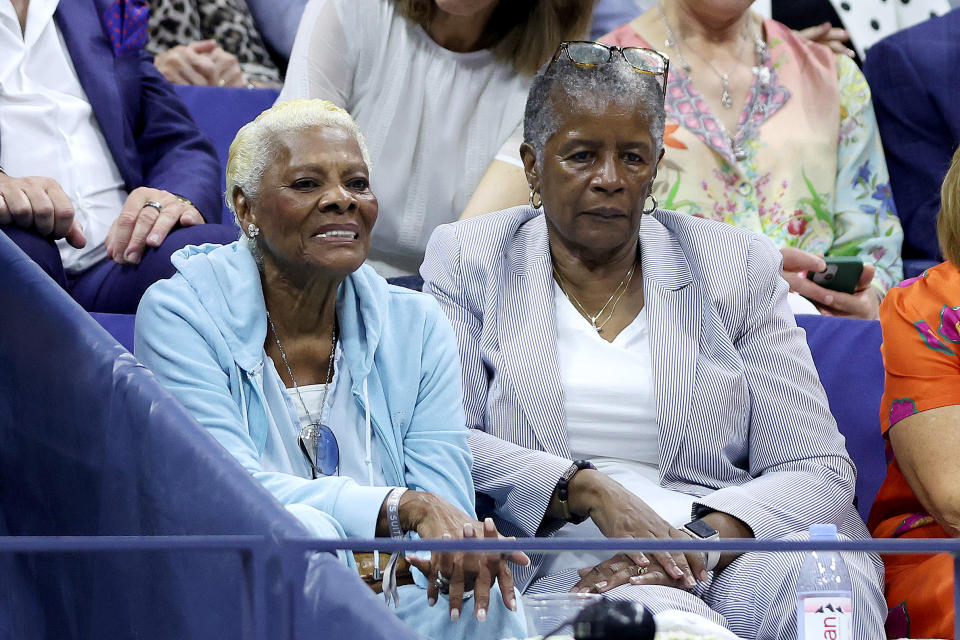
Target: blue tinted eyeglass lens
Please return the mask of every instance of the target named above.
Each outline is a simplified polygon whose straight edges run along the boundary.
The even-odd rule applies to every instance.
[[[339,465],[339,448],[335,435],[328,426],[321,424],[312,424],[303,427],[299,436],[299,444],[314,472],[324,475],[336,475]]]
[[[604,63],[608,61],[610,57],[610,50],[605,46],[594,43],[571,43],[567,45],[567,53],[571,60],[576,63],[586,65],[595,65]]]
[[[317,451],[318,456],[317,463],[320,473],[327,475],[337,475],[339,464],[339,450],[338,443],[334,434],[330,428],[325,425],[319,425],[319,437]]]
[[[653,73],[664,73],[665,69],[665,64],[663,59],[652,51],[638,48],[628,48],[623,50],[623,54],[628,63],[636,68]]]

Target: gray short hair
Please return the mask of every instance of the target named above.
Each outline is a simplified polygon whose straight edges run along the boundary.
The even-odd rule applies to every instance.
[[[614,103],[627,106],[649,114],[651,122],[650,132],[656,146],[657,154],[662,149],[665,121],[663,93],[656,75],[638,72],[617,53],[608,62],[594,67],[584,67],[573,64],[566,56],[562,56],[554,63],[545,65],[536,75],[529,91],[524,114],[524,141],[532,146],[539,163],[546,142],[558,129],[558,115],[554,103],[557,93],[567,96],[573,104],[605,104]]]
[[[257,197],[263,176],[269,164],[277,158],[279,136],[319,127],[334,127],[344,130],[356,139],[365,163],[370,169],[369,153],[360,129],[348,112],[329,101],[317,99],[296,99],[278,103],[263,112],[255,119],[240,129],[230,147],[226,170],[226,183],[225,200],[230,211],[236,215],[233,199],[234,190],[239,187],[249,200]],[[256,258],[261,258],[259,243],[241,231],[241,235]]]

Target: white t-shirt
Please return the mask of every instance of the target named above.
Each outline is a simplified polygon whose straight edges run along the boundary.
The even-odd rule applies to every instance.
[[[489,50],[458,54],[438,46],[420,26],[397,14],[391,0],[310,0],[300,24],[280,101],[305,97],[327,99],[349,110],[364,134],[371,156],[371,183],[381,208],[373,234],[370,261],[384,276],[414,274],[420,267],[428,238],[437,225],[454,221],[460,216],[485,171],[521,121],[531,77],[516,75],[510,63],[496,60]]]
[[[123,180],[106,143],[53,16],[59,0],[34,0],[30,3],[23,33],[11,2],[0,0],[0,166],[11,177],[38,176],[52,178],[59,184],[75,208],[75,219],[82,227],[88,244],[82,249],[75,249],[62,240],[57,242],[64,267],[68,272],[79,272],[106,257],[104,242],[110,227],[119,214],[126,197]]]
[[[573,459],[587,459],[642,500],[673,526],[679,527],[690,520],[694,496],[661,487],[659,481],[659,440],[646,309],[611,342],[605,341],[571,303],[555,282],[554,289],[558,361],[563,392],[568,442]],[[548,557],[537,577],[565,569],[589,567],[609,558],[609,553],[565,552]],[[567,524],[555,535],[567,538],[600,538],[604,536],[590,519],[578,525]]]

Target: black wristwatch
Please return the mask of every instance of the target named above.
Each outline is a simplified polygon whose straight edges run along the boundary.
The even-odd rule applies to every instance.
[[[719,539],[719,532],[705,521],[698,518],[686,523],[682,528],[695,539],[704,540],[714,540]],[[718,565],[721,553],[718,551],[709,551],[704,556],[705,567],[707,571],[713,571]]]
[[[563,514],[563,520],[573,524],[579,524],[585,521],[588,516],[582,516],[574,515],[570,510],[568,501],[569,499],[569,482],[578,471],[585,469],[597,469],[589,460],[575,460],[571,466],[566,470],[557,483],[556,488],[558,498]]]

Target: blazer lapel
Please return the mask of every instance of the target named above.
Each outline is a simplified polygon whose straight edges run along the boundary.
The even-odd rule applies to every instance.
[[[641,257],[643,272],[645,305],[650,329],[651,354],[660,448],[660,477],[664,477],[676,457],[687,425],[697,364],[702,320],[702,301],[699,287],[692,279],[690,267],[675,235],[653,215],[643,219],[641,227]]]
[[[498,308],[498,335],[505,373],[515,387],[517,399],[543,450],[555,455],[570,456],[566,436],[562,392],[556,346],[557,342],[552,271],[545,219],[539,214],[521,227],[505,258],[503,296]]]
[[[131,159],[127,157],[127,150],[135,148],[125,123],[123,104],[118,87],[113,51],[100,21],[95,3],[91,1],[82,2],[62,0],[55,13],[55,20],[62,34],[79,79],[107,144],[121,172],[126,176],[123,166]]]

